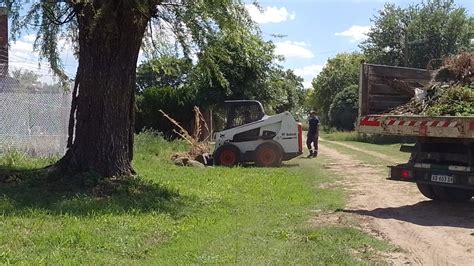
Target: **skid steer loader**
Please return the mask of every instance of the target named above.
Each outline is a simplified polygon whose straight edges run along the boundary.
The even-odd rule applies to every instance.
[[[302,128],[301,124],[297,123],[293,117],[289,112],[284,112],[276,115],[270,116],[265,115],[261,102],[249,100],[237,100],[235,101],[225,101],[225,108],[227,113],[224,130],[215,133],[215,149],[213,154],[214,164],[231,167],[238,164],[248,162],[255,162],[257,166],[268,167],[275,167],[280,166],[282,161],[286,161],[296,157],[302,154]]]

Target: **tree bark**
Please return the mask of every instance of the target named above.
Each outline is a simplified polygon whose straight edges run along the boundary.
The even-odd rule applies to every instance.
[[[70,125],[69,148],[65,156],[59,161],[57,165],[62,172],[94,172],[105,177],[130,175],[134,173],[131,163],[133,156],[135,96],[134,91],[137,61],[142,40],[149,19],[136,6],[136,1],[124,0],[118,1],[108,0],[96,1],[91,5],[83,7],[78,17],[79,35],[79,63],[71,112]]]

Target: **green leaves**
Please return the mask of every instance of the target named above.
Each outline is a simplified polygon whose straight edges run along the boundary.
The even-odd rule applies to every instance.
[[[439,67],[442,58],[447,55],[456,54],[462,51],[472,50],[470,43],[474,29],[473,19],[468,13],[466,9],[456,6],[453,0],[432,0],[404,8],[398,7],[392,4],[387,4],[372,20],[374,25],[368,35],[368,39],[359,46],[367,57],[368,62],[372,63],[420,68],[425,68],[429,67],[433,69]]]
[[[353,84],[336,94],[330,107],[329,112],[329,121],[332,126],[339,130],[353,130],[358,113],[358,89],[359,89],[357,84]]]
[[[470,87],[457,86],[455,87],[450,87],[441,92],[439,92],[440,96],[436,101],[436,103],[431,105],[427,110],[427,114],[431,116],[444,116],[448,115],[453,116],[474,116],[474,88]]]
[[[150,87],[169,87],[178,88],[187,85],[193,66],[191,59],[179,58],[169,55],[164,55],[164,56],[150,60],[140,65],[137,69],[137,92],[140,93]]]
[[[313,84],[315,101],[315,106],[312,107],[317,110],[324,124],[329,122],[329,117],[328,113],[331,105],[337,93],[341,91],[345,88],[351,85],[357,85],[359,81],[360,64],[363,62],[364,56],[358,53],[354,53],[350,54],[342,53],[331,59],[329,59],[326,65],[318,77],[313,80]]]

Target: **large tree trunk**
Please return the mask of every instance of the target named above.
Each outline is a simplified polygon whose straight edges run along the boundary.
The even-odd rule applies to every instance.
[[[58,164],[60,170],[68,172],[95,172],[104,177],[130,175],[134,174],[131,164],[133,155],[134,123],[134,91],[137,59],[148,20],[135,6],[137,1],[124,0],[118,1],[106,0],[104,1],[94,1],[94,6],[84,7],[78,17],[79,31],[79,63],[73,97],[70,124],[69,148],[66,154]]]

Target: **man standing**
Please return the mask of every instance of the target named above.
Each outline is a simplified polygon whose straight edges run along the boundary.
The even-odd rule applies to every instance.
[[[318,148],[319,126],[319,117],[317,116],[315,111],[311,111],[310,113],[309,120],[308,122],[309,126],[307,137],[307,142],[306,142],[308,150],[309,150],[309,154],[307,158],[313,158],[317,157],[318,152]]]

